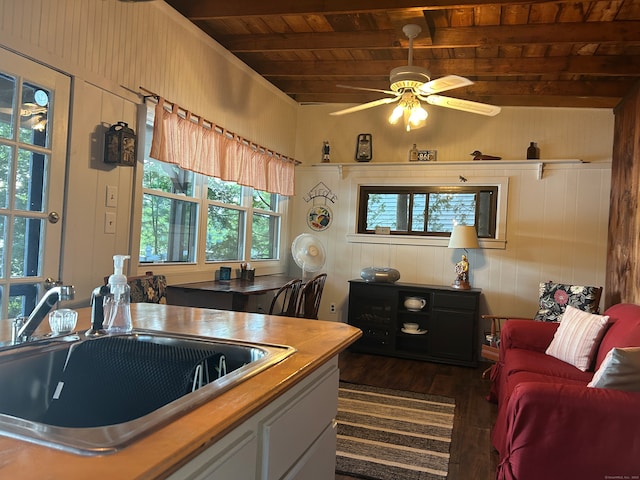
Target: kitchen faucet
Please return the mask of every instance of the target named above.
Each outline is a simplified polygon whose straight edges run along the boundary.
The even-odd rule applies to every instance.
[[[36,306],[24,323],[17,332],[16,339],[30,338],[47,314],[58,301],[63,300],[70,300],[74,298],[75,291],[74,286],[57,286],[48,290]]]

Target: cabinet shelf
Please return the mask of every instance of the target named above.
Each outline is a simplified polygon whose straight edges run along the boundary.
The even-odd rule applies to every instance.
[[[477,342],[479,300],[481,292],[479,289],[459,290],[443,286],[400,283],[395,284],[368,282],[361,280],[351,280],[349,290],[348,323],[363,330],[363,336],[350,348],[356,351],[460,365],[473,366],[477,365]],[[404,302],[407,297],[419,297],[426,301],[425,307],[419,311],[410,311],[404,307]],[[403,323],[418,323],[420,330],[426,330],[425,334],[410,334],[402,331]]]

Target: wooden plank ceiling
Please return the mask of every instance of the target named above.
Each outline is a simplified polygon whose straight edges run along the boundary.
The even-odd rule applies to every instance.
[[[414,65],[428,68],[432,79],[452,74],[468,77],[475,84],[446,92],[447,96],[506,106],[614,107],[640,78],[640,0],[596,1],[444,0],[238,0],[223,2],[213,0],[166,0],[170,5],[279,89],[301,103],[360,103],[382,98],[384,93],[339,88],[338,84],[385,90],[389,88],[389,71],[408,63],[408,41],[401,30],[405,24],[414,23],[422,26],[422,32],[414,43]]]

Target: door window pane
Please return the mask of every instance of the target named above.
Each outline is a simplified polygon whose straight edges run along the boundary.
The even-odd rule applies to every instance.
[[[13,150],[11,147],[4,145],[0,145],[0,208],[9,208],[9,185],[11,184],[12,174],[11,170]]]
[[[0,219],[0,278],[5,278],[5,265],[6,247],[5,249],[7,234],[7,229],[6,231],[7,223],[7,217],[1,214]]]
[[[34,310],[38,296],[38,288],[36,284],[12,284],[10,287],[10,295],[8,305],[8,318],[14,318],[23,315],[24,312],[31,312]]]
[[[20,141],[29,144],[42,147],[48,146],[48,115],[50,92],[38,86],[24,82],[22,88],[22,100],[20,110]]]
[[[44,207],[43,203],[45,179],[46,155],[24,149],[18,150],[18,158],[15,182],[15,204],[14,208],[18,210],[42,212]]]
[[[42,244],[43,220],[39,219],[15,216],[14,220],[13,231],[13,238],[11,252],[11,276],[15,278],[37,276],[39,275],[40,245]]]
[[[16,82],[15,78],[6,75],[0,74],[0,138],[13,138],[13,133],[14,119],[13,115],[15,98]]]

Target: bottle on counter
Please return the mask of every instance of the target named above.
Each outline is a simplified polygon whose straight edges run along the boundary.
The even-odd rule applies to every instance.
[[[526,158],[529,159],[539,159],[540,157],[540,150],[536,142],[530,142],[530,144],[528,148],[527,149],[527,154]]]
[[[109,294],[104,297],[104,316],[107,333],[129,333],[132,329],[132,322],[130,308],[130,287],[127,281],[127,277],[123,273],[124,260],[130,258],[128,255],[114,255],[114,272],[108,279]]]
[[[418,152],[417,145],[414,143],[412,147],[409,151],[409,161],[418,161]]]

